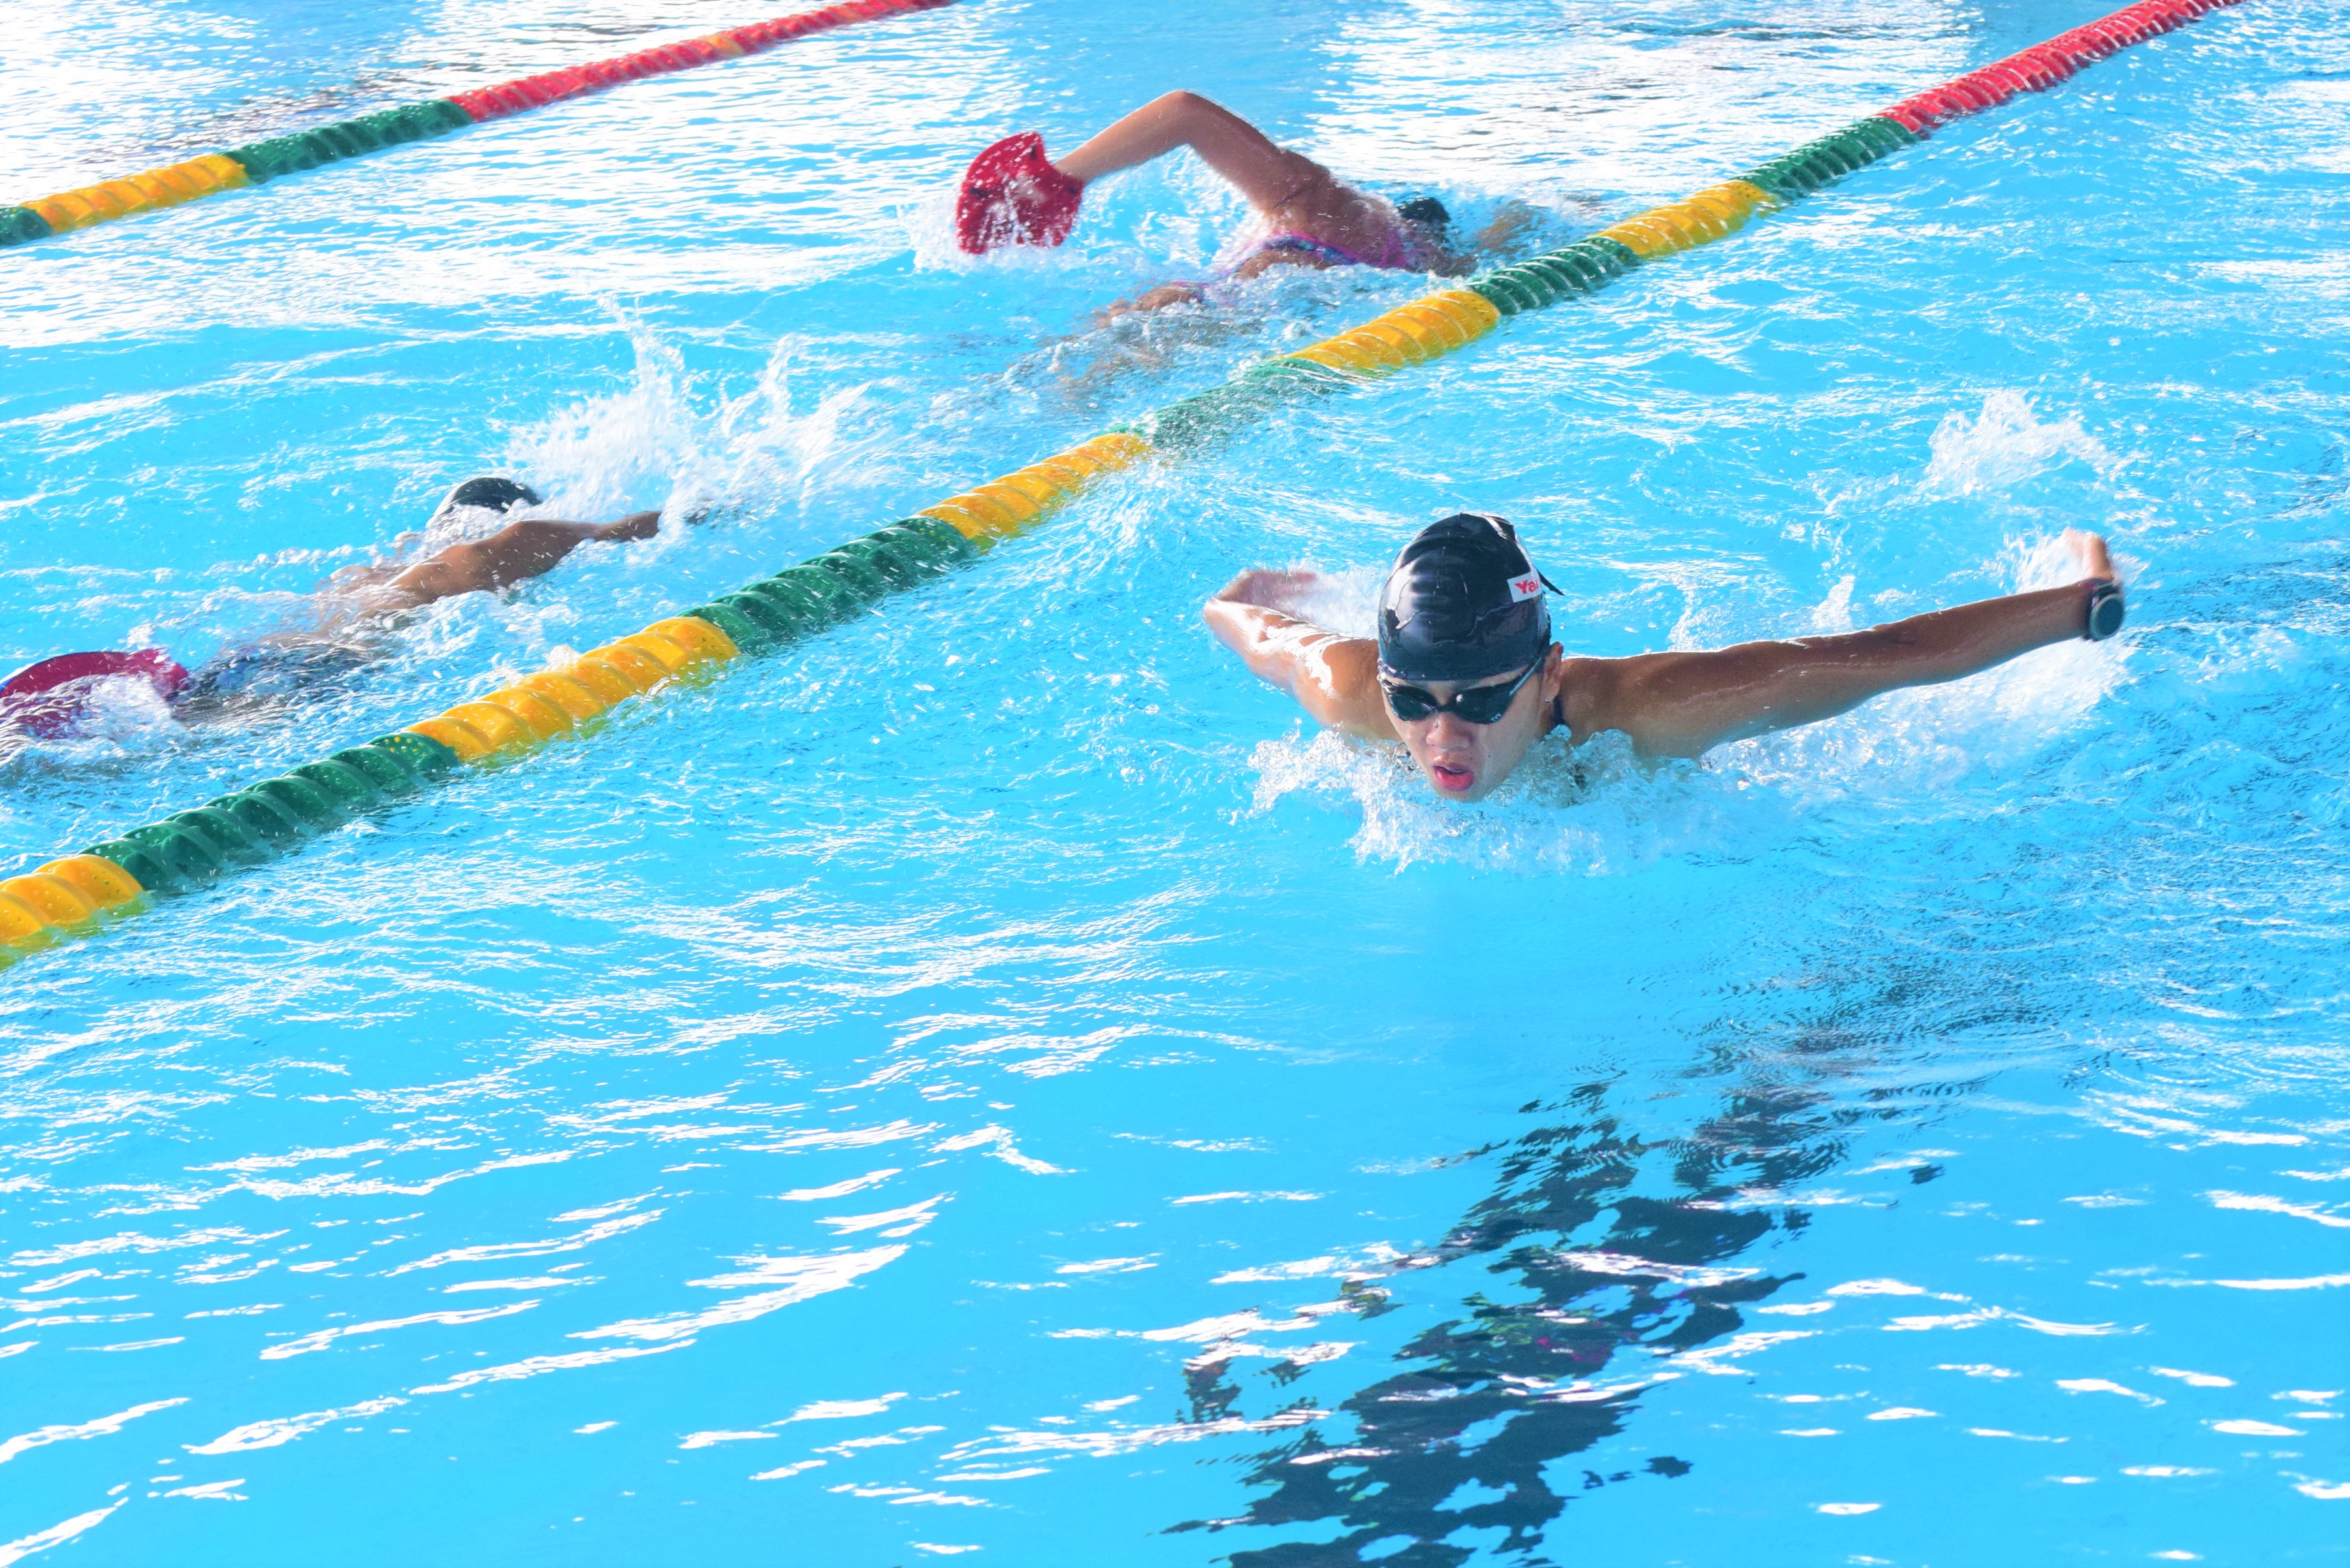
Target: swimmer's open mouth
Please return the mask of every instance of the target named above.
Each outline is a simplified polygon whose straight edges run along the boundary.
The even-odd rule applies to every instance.
[[[1474,785],[1475,776],[1471,769],[1453,764],[1431,763],[1429,770],[1432,781],[1440,790],[1452,794],[1464,794]]]

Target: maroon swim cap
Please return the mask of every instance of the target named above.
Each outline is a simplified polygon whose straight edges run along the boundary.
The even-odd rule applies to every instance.
[[[0,722],[46,739],[67,733],[86,712],[99,680],[128,677],[144,679],[160,697],[169,700],[189,680],[188,671],[158,649],[138,650],[79,652],[52,657],[26,667],[0,683]]]

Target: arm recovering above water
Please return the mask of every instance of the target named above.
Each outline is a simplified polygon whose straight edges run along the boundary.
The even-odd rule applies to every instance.
[[[1604,730],[1623,730],[1645,755],[1695,757],[1714,745],[1831,718],[1889,691],[1961,680],[2039,648],[2088,635],[2092,598],[2117,579],[2102,537],[2070,530],[2065,535],[2085,574],[2071,585],[1969,603],[1848,634],[1745,643],[1718,649],[1649,654],[1622,659],[1569,659],[1564,672],[1565,714],[1576,739]]]

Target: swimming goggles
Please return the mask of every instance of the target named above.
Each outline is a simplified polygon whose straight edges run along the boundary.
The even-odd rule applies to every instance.
[[[1380,680],[1380,684],[1394,715],[1407,721],[1419,721],[1444,711],[1451,711],[1465,722],[1481,726],[1493,724],[1505,715],[1522,687],[1543,668],[1544,660],[1538,659],[1508,683],[1473,687],[1457,692],[1451,698],[1440,701],[1423,688]]]

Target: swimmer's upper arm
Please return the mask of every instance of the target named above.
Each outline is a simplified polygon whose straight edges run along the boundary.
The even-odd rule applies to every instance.
[[[1320,724],[1370,737],[1394,738],[1376,682],[1376,647],[1367,639],[1344,638],[1281,611],[1221,596],[1207,602],[1203,613],[1210,628],[1260,678],[1290,694]]]
[[[1715,745],[1834,716],[1894,684],[1798,641],[1750,642],[1720,649],[1664,652],[1622,659],[1574,660],[1564,675],[1575,739],[1606,730],[1622,731],[1638,753],[1652,757],[1696,758]]]
[[[1748,642],[1717,649],[1657,653],[1625,659],[1580,660],[1586,671],[1566,675],[1569,691],[1580,690],[1569,708],[1576,736],[1601,730],[1622,730],[1645,756],[1696,758],[1712,746],[1832,718],[1894,688],[1953,680],[1998,661],[1998,658],[1953,656],[1919,633],[1928,617],[1852,633],[1795,639]]]

